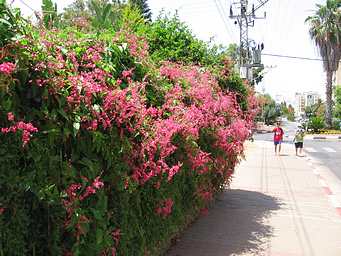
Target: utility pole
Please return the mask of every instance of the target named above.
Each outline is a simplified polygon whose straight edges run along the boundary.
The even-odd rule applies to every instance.
[[[252,80],[252,67],[264,67],[261,63],[261,52],[264,47],[263,43],[257,45],[254,41],[249,39],[248,35],[248,31],[249,27],[254,27],[255,19],[266,19],[266,14],[264,11],[264,17],[256,17],[255,12],[270,0],[258,0],[258,4],[256,7],[253,3],[250,13],[248,10],[248,0],[239,0],[239,2],[234,2],[233,5],[237,5],[240,9],[240,13],[235,16],[232,5],[230,7],[230,13],[229,17],[232,19],[235,19],[235,24],[238,24],[240,29],[240,34],[239,57],[239,67],[241,76],[249,80]],[[253,44],[251,47],[251,43]]]

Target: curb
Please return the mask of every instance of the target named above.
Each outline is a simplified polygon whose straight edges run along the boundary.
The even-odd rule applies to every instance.
[[[336,211],[341,218],[341,204],[338,200],[330,187],[326,181],[321,175],[318,171],[319,170],[315,169],[313,163],[311,162],[312,158],[308,155],[308,156],[306,159],[311,167],[313,167],[313,172],[317,178],[322,189],[324,193],[328,198],[328,199],[331,204],[336,210]]]
[[[327,139],[327,137],[317,136],[315,137],[312,138],[314,139]]]
[[[332,136],[326,136],[320,135],[322,136],[312,135],[308,135],[304,138],[316,140],[328,140],[326,139],[337,140],[337,141],[341,140],[341,136],[336,135]]]

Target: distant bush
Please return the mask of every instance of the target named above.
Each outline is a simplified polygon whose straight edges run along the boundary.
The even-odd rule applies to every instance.
[[[311,117],[309,120],[308,125],[308,129],[310,129],[314,131],[315,132],[317,132],[325,127],[324,121],[322,117],[316,116],[315,117]]]

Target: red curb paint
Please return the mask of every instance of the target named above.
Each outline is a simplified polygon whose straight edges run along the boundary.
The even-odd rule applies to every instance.
[[[333,194],[330,188],[328,187],[323,187],[324,192],[328,195],[332,195]]]
[[[336,209],[338,213],[340,216],[341,218],[341,207],[337,207]]]
[[[333,194],[332,190],[328,187],[328,184],[324,179],[319,173],[315,173],[314,171],[315,176],[321,181],[323,181],[326,186],[323,186],[321,183],[321,186],[323,190],[326,195],[333,195]],[[336,210],[339,216],[341,217],[341,207],[335,207]],[[309,160],[308,158],[307,160]]]

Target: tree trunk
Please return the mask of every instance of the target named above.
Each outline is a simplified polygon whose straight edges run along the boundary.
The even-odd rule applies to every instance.
[[[325,119],[327,127],[327,128],[331,128],[332,126],[332,80],[333,72],[331,71],[327,71],[326,73],[327,77],[326,90],[326,106]]]

